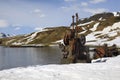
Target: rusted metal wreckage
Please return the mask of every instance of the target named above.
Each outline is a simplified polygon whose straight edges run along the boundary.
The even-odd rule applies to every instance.
[[[80,61],[85,62],[90,62],[91,61],[89,57],[88,50],[89,52],[88,47],[85,46],[86,40],[85,36],[84,35],[80,35],[80,38],[78,35],[78,22],[79,18],[77,12],[75,17],[73,14],[72,19],[72,27],[71,25],[72,28],[66,31],[63,41],[64,42],[64,46],[63,44],[60,44],[60,48],[62,49],[63,55],[63,60],[62,58],[61,63],[75,63],[79,61],[82,62]],[[76,16],[76,22],[75,24],[74,19]]]
[[[105,57],[111,57],[115,56],[120,55],[120,52],[116,45],[117,44],[114,44],[111,46],[109,48],[107,44],[102,45],[104,46],[99,46],[93,50],[94,52],[93,60],[94,59]]]
[[[96,47],[93,51],[94,54],[92,58],[90,55],[91,55],[89,52],[89,47],[85,45],[86,41],[86,39],[85,35],[81,35],[79,36],[78,34],[79,30],[78,32],[79,28],[78,23],[79,19],[78,14],[77,12],[75,16],[73,14],[72,19],[72,24],[69,30],[66,31],[65,35],[63,40],[64,44],[59,44],[59,46],[61,49],[63,53],[63,58],[61,59],[61,63],[78,63],[76,62],[85,63],[90,63],[92,59],[95,59],[105,57],[110,57],[115,56],[119,54],[118,50],[115,49],[117,49],[115,45],[114,46],[114,51],[111,47],[111,49],[107,47],[107,45]],[[76,16],[76,24],[74,20],[74,19]]]

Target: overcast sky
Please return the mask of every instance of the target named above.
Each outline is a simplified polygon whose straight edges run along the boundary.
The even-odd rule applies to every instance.
[[[12,34],[24,34],[33,32],[42,28],[48,27],[61,26],[69,26],[71,22],[71,16],[77,12],[78,12],[80,18],[83,18],[88,17],[94,14],[104,12],[109,12],[120,11],[120,0],[0,0],[0,32]]]

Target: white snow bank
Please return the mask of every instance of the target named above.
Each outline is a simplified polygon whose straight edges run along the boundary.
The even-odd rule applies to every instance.
[[[86,41],[92,41],[90,40],[94,41],[92,40],[97,40],[95,36],[94,37],[94,33],[90,33],[92,34],[88,34],[86,37]]]
[[[106,43],[110,45],[110,46],[114,44],[116,44],[119,48],[120,46],[120,36],[114,39],[115,40],[104,42]]]
[[[83,34],[87,32],[87,30],[86,30],[84,31],[83,31],[77,34]]]
[[[99,45],[108,44],[108,46],[113,46],[111,45],[116,44],[119,48],[120,46],[120,37],[116,37],[114,40],[108,41],[106,40],[108,39],[99,39],[101,40],[97,39],[99,40],[92,42],[87,42],[86,45]],[[93,36],[93,39],[92,36],[90,40],[93,40],[91,39],[95,40]],[[88,37],[88,39],[89,39],[89,38]]]
[[[33,40],[37,35],[39,32],[36,32],[34,33],[28,37],[26,44],[27,43],[28,43],[32,41],[33,41]]]
[[[106,63],[111,65],[112,64],[118,65],[119,67],[120,63],[120,54],[119,56],[110,58]]]
[[[93,63],[89,64],[85,63],[84,64],[80,63],[76,64],[62,65],[50,65],[40,66],[36,66],[24,68],[17,68],[6,70],[0,71],[0,80],[119,80],[120,78],[120,56],[113,58],[109,58],[107,62],[101,63]]]
[[[38,32],[42,32],[51,30],[53,29],[48,29],[37,27],[34,29]]]
[[[113,36],[117,34],[117,32],[120,32],[120,22],[117,22],[115,23],[111,26],[109,26],[105,28],[101,31],[95,31],[94,34],[98,34],[99,33],[103,35],[108,34],[109,36]],[[96,22],[96,24],[97,24],[97,23]]]
[[[63,39],[59,40],[54,43],[63,43]]]
[[[83,26],[93,23],[95,21],[91,21],[89,22],[84,23],[82,24],[77,25],[79,26]]]
[[[119,12],[113,12],[114,16],[117,17],[115,16],[120,16],[120,14],[117,13]]]
[[[98,19],[101,21],[102,19],[102,17]]]
[[[99,21],[98,23],[97,23],[93,26],[94,27],[89,30],[94,31],[95,31],[100,23]]]
[[[114,32],[115,28],[117,33],[120,29],[120,22],[116,22],[118,23],[115,23],[111,26],[109,26],[105,28],[104,29],[101,33],[106,34],[108,34],[113,31],[110,30],[113,30]]]
[[[16,42],[12,43],[12,45],[20,45],[24,44],[19,42]]]
[[[108,34],[109,37],[113,37],[117,35],[117,32],[115,31],[113,31],[109,33]]]

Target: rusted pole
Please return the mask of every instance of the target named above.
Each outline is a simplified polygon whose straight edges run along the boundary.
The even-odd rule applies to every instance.
[[[78,13],[76,13],[76,22],[75,33],[75,37],[79,36],[78,35],[78,22],[79,16],[78,18]]]
[[[74,18],[75,16],[73,14],[72,19],[72,29],[74,29]]]
[[[79,16],[78,18],[78,13],[76,13],[76,27],[77,27]]]

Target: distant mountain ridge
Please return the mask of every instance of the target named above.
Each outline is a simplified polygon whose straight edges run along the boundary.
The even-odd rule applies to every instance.
[[[79,21],[77,25],[79,26],[79,37],[82,33],[83,34],[85,35],[87,39],[87,43],[85,44],[90,45],[95,45],[107,43],[109,44],[110,43],[115,43],[119,41],[120,39],[120,12],[104,12],[106,13],[102,13],[96,14],[95,15],[88,17],[90,18],[79,19]],[[63,38],[65,34],[66,30],[70,29],[70,27],[64,26],[60,26],[58,27],[54,27],[44,28],[43,30],[31,33],[31,34],[16,36],[9,38],[9,39],[7,38],[1,39],[5,42],[2,44],[7,45],[31,45],[35,46],[38,45],[36,46],[46,45],[55,44],[61,41],[62,41]],[[73,25],[73,23],[70,24]]]
[[[0,38],[4,38],[12,36],[10,34],[0,33]]]

